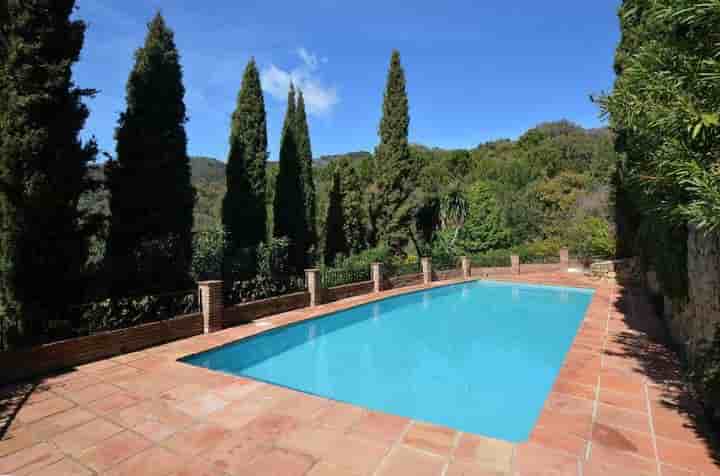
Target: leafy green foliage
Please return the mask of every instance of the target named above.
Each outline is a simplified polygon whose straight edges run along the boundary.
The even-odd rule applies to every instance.
[[[426,243],[432,241],[434,229],[439,226],[441,227],[436,236],[438,242],[446,252],[458,253],[458,239],[465,226],[470,210],[470,203],[460,184],[453,183],[442,193],[439,200],[435,199],[428,200],[423,212],[428,216],[424,218],[425,223],[421,225],[428,230],[423,232]],[[437,214],[437,218],[432,215]]]
[[[5,54],[0,65],[0,217],[0,349],[46,336],[51,320],[67,317],[69,306],[81,301],[84,269],[88,252],[88,241],[98,229],[97,214],[78,207],[82,195],[95,189],[95,181],[87,170],[95,159],[98,150],[94,142],[82,143],[78,135],[88,116],[88,111],[82,100],[93,95],[95,91],[77,88],[72,81],[72,67],[79,57],[85,34],[85,22],[70,19],[75,7],[75,0],[59,0],[51,2],[29,0],[11,3],[0,26]],[[11,341],[1,337],[12,334]]]
[[[338,268],[334,268],[322,267],[320,270],[322,287],[326,289],[347,284],[362,282],[371,280],[371,269],[369,265],[361,265],[361,266]]]
[[[362,252],[345,257],[338,257],[335,264],[335,268],[353,268],[366,266],[368,267],[373,263],[388,263],[395,258],[394,257],[391,250],[385,246],[376,247],[367,249]]]
[[[184,125],[186,121],[181,67],[172,31],[167,27],[161,15],[157,14],[149,25],[144,45],[135,53],[135,64],[127,83],[127,110],[121,114],[116,132],[117,146],[117,158],[108,162],[106,167],[110,192],[110,227],[107,247],[108,275],[111,279],[112,292],[119,296],[134,290],[146,292],[157,292],[181,289],[190,285],[189,273],[191,263],[193,216],[195,192],[191,184],[191,170],[186,150],[187,140]]]
[[[413,220],[407,234],[415,249],[406,246],[406,253],[426,255],[443,251],[454,255],[483,253],[475,250],[490,249],[479,240],[468,239],[463,250],[458,245],[467,221],[469,191],[477,184],[484,189],[484,199],[491,209],[500,213],[489,213],[505,241],[491,246],[504,248],[536,243],[548,243],[548,251],[536,251],[543,256],[556,256],[560,247],[569,246],[574,250],[576,243],[585,242],[569,232],[590,217],[605,223],[610,241],[614,236],[614,222],[609,193],[617,155],[614,150],[613,137],[607,130],[586,130],[566,121],[545,123],[529,131],[517,141],[502,140],[482,144],[471,150],[446,150],[415,145],[408,146],[417,171],[416,186],[407,200]],[[326,209],[332,175],[336,169],[344,176],[353,176],[352,182],[343,186],[344,193],[354,192],[354,212],[345,214],[346,227],[349,219],[354,220],[356,230],[373,229],[373,210],[365,207],[377,191],[374,179],[374,160],[360,154],[336,157],[330,162],[316,169],[319,200],[322,209]],[[538,146],[559,158],[555,165],[546,169],[544,162],[538,163]],[[609,244],[598,256],[610,253],[613,247]],[[351,249],[351,253],[359,253],[364,247]]]
[[[301,290],[305,288],[304,277],[293,272],[289,254],[290,244],[287,239],[271,239],[259,245],[255,253],[257,257],[258,271],[256,275],[250,279],[232,282],[227,298],[229,303],[235,303],[267,298]]]
[[[83,305],[75,310],[79,316],[78,324],[67,337],[73,337],[135,326],[145,323],[171,319],[177,316],[200,311],[200,305],[196,288],[187,291],[170,293],[158,295],[149,295],[108,299]]]
[[[542,214],[541,228],[543,232],[543,238],[560,235],[570,223],[575,213],[575,207],[578,202],[579,196],[587,188],[588,176],[571,172],[564,172],[548,180],[539,182],[534,185],[532,197],[536,200],[540,207]]]
[[[482,182],[477,182],[471,186],[466,195],[467,201],[467,212],[464,225],[461,229],[457,245],[459,251],[463,254],[470,254],[481,253],[493,249],[501,248],[507,245],[509,238],[509,233],[505,227],[502,212],[488,186]]]
[[[383,262],[383,276],[386,278],[391,278],[406,275],[418,274],[422,273],[422,268],[420,260],[413,256],[409,256],[404,259],[397,256],[394,256]]]
[[[266,238],[267,221],[267,213],[265,201],[266,188],[267,134],[265,107],[258,71],[254,59],[246,66],[237,102],[237,106],[232,118],[230,138],[230,150],[226,167],[227,191],[223,200],[222,212],[223,224],[228,235],[230,249],[255,247]]]
[[[640,254],[664,268],[656,270],[663,288],[674,297],[686,297],[685,246],[675,241],[685,242],[687,224],[714,234],[720,229],[720,169],[717,151],[720,140],[720,123],[717,112],[720,108],[720,44],[717,40],[717,25],[720,20],[720,10],[716,2],[699,2],[691,0],[625,0],[620,11],[622,38],[616,54],[615,67],[617,77],[612,94],[598,99],[618,134],[617,147],[624,155],[615,178],[620,247],[623,254]],[[659,242],[668,243],[668,247],[654,246]],[[672,269],[662,263],[674,263]]]
[[[604,130],[586,130],[566,121],[540,124],[527,132],[517,141],[501,140],[483,144],[470,151],[450,151],[412,146],[411,151],[420,165],[418,185],[423,190],[428,205],[422,208],[424,228],[432,230],[431,239],[452,242],[452,228],[442,223],[440,204],[456,190],[467,190],[480,181],[485,184],[501,211],[502,225],[507,231],[508,243],[502,246],[514,245],[547,239],[565,239],[569,225],[588,216],[597,216],[610,221],[611,214],[608,194],[612,171],[617,155],[614,151],[613,136]]]
[[[598,257],[603,258],[614,257],[616,250],[616,240],[612,229],[609,223],[603,218],[589,216],[584,219],[573,224],[569,232],[569,241],[571,249],[576,256],[587,257]]]
[[[193,177],[193,184],[196,194],[196,201],[194,209],[194,231],[212,230],[222,226],[222,208],[223,202],[227,189],[223,167],[223,176],[221,180],[214,180],[201,177]],[[191,164],[195,160],[191,158]],[[265,205],[264,199],[262,204]]]
[[[473,267],[507,267],[511,266],[511,252],[508,250],[493,250],[483,254],[470,256]]]
[[[193,240],[193,248],[191,274],[196,282],[213,279],[221,279],[223,274],[225,254],[229,242],[226,231],[220,227],[217,228],[194,233]]]

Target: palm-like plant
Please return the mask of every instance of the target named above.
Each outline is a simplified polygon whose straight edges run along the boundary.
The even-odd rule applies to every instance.
[[[441,196],[440,201],[440,222],[442,230],[446,232],[446,238],[445,247],[448,251],[453,250],[459,234],[463,227],[467,218],[469,210],[469,204],[461,186],[457,181],[448,186]]]

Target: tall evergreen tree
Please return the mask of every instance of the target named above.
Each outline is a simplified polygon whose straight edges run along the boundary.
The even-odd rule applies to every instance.
[[[315,187],[313,174],[312,151],[304,99],[303,92],[299,89],[295,115],[297,147],[300,162],[302,166],[302,178],[305,212],[306,235],[305,242],[305,251],[309,263],[313,262],[313,255],[317,250],[317,246],[318,240],[316,228],[316,206]]]
[[[329,199],[325,227],[325,236],[324,257],[325,265],[332,266],[335,262],[336,256],[339,254],[347,255],[349,252],[349,248],[345,233],[345,224],[343,206],[343,193],[340,174],[337,170],[333,173],[332,184],[329,194]]]
[[[78,89],[72,81],[72,66],[78,60],[84,40],[85,22],[70,19],[75,7],[75,0],[27,0],[20,2],[10,2],[6,17],[1,26],[7,54],[0,64],[0,198],[0,323],[4,330],[13,329],[11,341],[0,339],[0,348],[19,342],[40,339],[49,329],[48,320],[67,318],[71,305],[79,303],[83,296],[81,282],[94,220],[79,210],[78,203],[82,194],[92,189],[94,184],[88,174],[89,165],[95,160],[97,149],[94,141],[83,144],[78,136],[88,116],[88,110],[81,100],[94,94],[92,90]]]
[[[412,205],[409,200],[413,187],[414,170],[408,144],[409,110],[404,71],[401,65],[399,52],[395,50],[392,54],[383,103],[383,113],[379,128],[380,142],[375,151],[375,192],[371,221],[373,225],[375,238],[378,243],[386,244],[396,253],[401,253],[409,239],[410,227],[412,223]]]
[[[289,266],[291,270],[298,273],[303,271],[307,264],[306,257],[306,214],[302,176],[303,172],[303,165],[299,159],[295,117],[296,111],[295,92],[294,87],[291,83],[289,91],[287,110],[284,122],[279,157],[279,168],[276,182],[273,213],[274,221],[274,236],[289,239],[288,254]]]
[[[111,195],[110,201],[111,219],[107,251],[114,294],[176,290],[188,285],[191,251],[195,191],[192,186],[185,128],[186,114],[181,67],[173,33],[167,26],[159,12],[150,23],[144,45],[135,53],[135,64],[127,83],[127,110],[121,114],[116,132],[117,158],[108,163],[108,177]]]
[[[223,201],[222,216],[224,226],[229,236],[230,249],[245,248],[254,248],[265,239],[267,226],[266,192],[267,133],[265,108],[259,74],[253,58],[245,69],[235,111],[232,117],[230,140],[230,150],[227,162],[226,174],[227,178],[227,191]]]

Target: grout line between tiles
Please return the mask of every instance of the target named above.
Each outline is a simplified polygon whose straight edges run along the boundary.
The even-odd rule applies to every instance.
[[[381,459],[380,462],[371,476],[377,476],[382,468],[386,461],[395,449],[399,447],[406,434],[408,433],[414,422],[413,420],[410,420],[396,440],[391,444],[387,451]]]

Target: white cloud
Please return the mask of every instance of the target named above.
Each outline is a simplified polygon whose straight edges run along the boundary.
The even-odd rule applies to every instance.
[[[327,57],[320,58],[303,48],[299,48],[296,52],[302,63],[298,66],[288,71],[271,64],[261,72],[261,79],[264,90],[277,100],[286,100],[290,82],[303,91],[306,106],[309,114],[322,115],[330,112],[339,101],[339,97],[335,87],[325,86],[317,74],[321,64],[327,63]]]
[[[297,53],[304,63],[309,70],[316,70],[318,66],[318,60],[317,56],[308,52],[305,48],[301,47],[302,48],[298,48]]]

